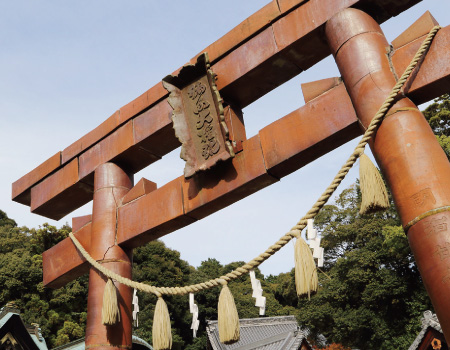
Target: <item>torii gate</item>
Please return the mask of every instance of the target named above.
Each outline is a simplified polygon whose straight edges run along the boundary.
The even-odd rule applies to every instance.
[[[154,183],[142,178],[133,188],[133,174],[180,146],[173,130],[167,92],[160,83],[120,109],[95,129],[15,182],[12,187],[12,199],[31,207],[32,212],[57,220],[93,199],[93,214],[72,219],[74,234],[92,256],[110,269],[126,277],[131,277],[132,249],[205,217],[275,182],[331,150],[360,135],[418,48],[425,34],[437,23],[428,12],[389,45],[376,22],[380,23],[412,6],[421,0],[280,0],[271,2],[203,51],[209,55],[213,72],[218,76],[217,87],[224,101],[224,116],[234,157],[189,178],[181,176],[158,189]],[[450,73],[450,25],[439,31],[419,69],[409,81],[376,134],[371,148],[390,186],[416,261],[446,337],[450,340],[450,255],[434,254],[437,248],[450,242],[448,227],[450,198],[450,165],[427,123],[415,106],[449,91]],[[303,85],[305,105],[262,129],[257,135],[247,139],[241,109],[281,84],[317,63],[332,52],[343,76]],[[91,267],[90,272],[86,337],[86,348],[131,349],[131,289],[119,284],[121,322],[113,327],[101,324],[101,305],[105,280]],[[43,253],[44,286],[57,288],[89,271],[89,267],[69,238]],[[188,62],[196,63],[197,57]]]

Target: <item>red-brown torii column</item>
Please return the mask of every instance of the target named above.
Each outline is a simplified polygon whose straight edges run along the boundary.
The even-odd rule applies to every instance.
[[[126,278],[132,279],[132,249],[123,249],[117,243],[117,232],[118,208],[121,204],[122,199],[133,186],[133,176],[130,176],[118,166],[112,163],[104,163],[95,170],[94,177],[94,188],[90,243],[90,255],[105,267]],[[116,282],[121,321],[111,326],[102,325],[102,314],[103,294],[107,278],[91,266],[89,277],[88,304],[88,310],[93,310],[97,312],[88,312],[85,339],[86,349],[93,348],[103,350],[131,350],[132,346],[132,309],[132,292],[131,288]]]
[[[450,338],[450,255],[440,250],[450,244],[450,235],[447,224],[450,220],[450,164],[427,122],[414,103],[405,97],[401,97],[389,111],[370,144],[372,151],[390,186],[396,206],[426,288],[433,304],[446,338]],[[392,65],[389,57],[390,47],[379,26],[367,13],[354,9],[345,9],[326,23],[326,36],[361,124],[365,130],[397,81],[391,69]]]

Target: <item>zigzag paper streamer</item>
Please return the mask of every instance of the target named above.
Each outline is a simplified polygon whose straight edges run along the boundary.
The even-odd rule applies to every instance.
[[[251,283],[253,291],[252,297],[256,298],[255,306],[260,308],[259,309],[259,313],[261,316],[265,314],[266,299],[267,298],[262,296],[263,291],[261,286],[261,282],[257,279],[256,279],[254,270],[250,270],[249,273],[251,281]]]
[[[196,334],[199,327],[198,312],[198,305],[194,303],[194,295],[193,293],[189,293],[189,301],[190,311],[193,315],[192,321],[191,328],[193,331],[193,337],[196,338]]]
[[[324,248],[320,246],[321,239],[319,238],[317,234],[317,230],[313,228],[313,219],[308,219],[307,222],[307,239],[308,237],[310,247],[313,251],[313,258],[317,259],[317,266],[319,267],[323,267],[324,253]]]
[[[133,310],[132,314],[133,322],[135,327],[138,327],[138,315],[139,309],[138,300],[137,291],[138,290],[134,289],[132,302],[133,306]]]

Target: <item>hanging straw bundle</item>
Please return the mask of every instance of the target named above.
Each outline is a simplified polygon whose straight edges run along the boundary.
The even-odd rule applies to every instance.
[[[219,337],[221,342],[225,344],[232,344],[240,340],[240,333],[239,318],[233,296],[227,284],[224,284],[222,288],[221,292],[219,296],[218,307],[218,321]]]
[[[154,350],[170,350],[172,346],[172,338],[170,318],[167,306],[165,302],[161,296],[159,296],[156,304],[155,309],[153,323],[152,334],[153,346]]]
[[[385,209],[389,207],[389,201],[387,191],[383,180],[379,171],[365,153],[360,156],[360,187],[362,198],[360,213],[363,214]]]
[[[294,249],[295,251],[295,279],[296,289],[298,297],[301,297],[307,295],[309,299],[311,294],[317,293],[318,285],[318,279],[316,267],[310,248],[303,238],[301,236],[297,238]]]
[[[120,312],[118,304],[118,300],[116,288],[111,278],[109,278],[107,282],[104,290],[102,310],[102,324],[109,326],[114,325],[120,321]]]

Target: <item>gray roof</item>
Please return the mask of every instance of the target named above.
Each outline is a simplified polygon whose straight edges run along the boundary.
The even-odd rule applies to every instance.
[[[56,349],[60,350],[64,349],[77,350],[85,350],[85,338],[81,338],[71,342],[61,345],[52,349],[52,350],[56,350]]]
[[[81,338],[66,344],[57,347],[52,349],[53,350],[85,350],[85,338]],[[132,335],[132,342],[133,346],[140,345],[150,350],[153,350],[152,346],[150,346],[147,342],[140,338],[134,335]]]
[[[48,350],[48,348],[44,338],[42,336],[40,328],[36,325],[30,326],[26,326],[23,322],[21,318],[19,310],[9,305],[6,305],[0,309],[0,331],[4,326],[8,327],[8,325],[18,332],[16,336],[20,334],[25,338],[29,336],[33,342],[39,350]],[[26,339],[22,340],[26,341]]]
[[[13,306],[9,304],[0,309],[0,331],[13,317],[16,325],[22,326],[23,330],[28,333],[28,334],[36,345],[39,350],[48,350],[45,340],[41,334],[41,330],[37,324],[33,324],[30,326],[24,324],[20,316],[19,310]],[[52,350],[85,350],[85,338],[81,338],[79,339],[55,348]],[[144,349],[153,350],[152,346],[150,346],[146,341],[134,335],[132,337],[132,343],[136,348]]]
[[[305,334],[299,329],[297,322],[294,316],[282,316],[280,317],[272,317],[245,319],[240,319],[240,340],[233,344],[227,345],[220,343],[218,331],[218,326],[217,321],[208,321],[207,329],[208,338],[213,350],[251,350],[255,349],[262,350],[298,350],[302,342],[305,338]]]
[[[35,328],[34,326],[32,327],[27,327],[27,331],[28,330],[31,337],[40,350],[48,350],[48,348],[45,340],[42,335],[41,330],[39,327]]]
[[[443,333],[442,330],[441,326],[437,318],[436,314],[434,314],[430,311],[428,310],[424,312],[424,316],[422,319],[422,330],[411,345],[408,350],[417,350],[425,335],[428,329],[428,328],[432,328],[441,333]]]

